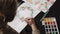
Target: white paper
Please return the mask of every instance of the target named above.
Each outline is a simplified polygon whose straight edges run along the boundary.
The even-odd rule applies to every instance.
[[[8,22],[8,25],[12,28],[19,33],[26,27],[27,23],[24,21],[23,23],[19,18],[15,17],[15,18],[12,22]]]
[[[44,13],[48,11],[50,7],[54,4],[56,0],[22,0],[29,4],[35,8],[37,8],[39,10],[43,11]]]
[[[20,7],[19,5],[17,12],[18,10],[18,14],[17,14],[19,18],[23,18],[21,17],[26,18],[28,17],[33,18],[42,11],[40,10],[38,10],[32,6],[32,7],[27,3],[23,3]],[[23,7],[23,8],[22,9],[22,7]]]
[[[34,18],[37,14],[39,14],[41,11],[37,10],[35,8],[31,7],[27,3],[22,4],[21,6],[18,7],[18,9],[17,9],[17,13],[13,21],[8,23],[8,25],[19,33],[26,27],[27,23],[23,20],[28,17],[30,18]],[[22,7],[23,7],[23,8]],[[30,7],[30,8],[29,7]],[[29,8],[29,9],[28,8]],[[33,12],[33,13],[32,13]]]
[[[14,20],[11,22],[7,24],[10,26],[19,33],[25,28],[27,24],[24,20],[24,19],[30,17],[28,18],[33,18],[37,15],[42,11],[45,13],[45,11],[46,13],[48,9],[49,11],[49,9],[53,4],[56,0],[54,0],[52,4],[51,3],[51,2],[46,2],[48,1],[46,0],[31,0],[32,3],[28,2],[29,1],[23,0],[26,2],[22,4],[18,7],[16,16]],[[45,4],[47,3],[47,5]],[[47,6],[47,9],[46,8]]]

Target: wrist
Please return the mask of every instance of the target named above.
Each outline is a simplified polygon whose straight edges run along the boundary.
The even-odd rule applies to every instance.
[[[31,25],[32,31],[34,31],[38,30],[35,24],[33,24]]]

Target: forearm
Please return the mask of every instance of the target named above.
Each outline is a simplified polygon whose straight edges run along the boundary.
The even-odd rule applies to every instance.
[[[37,28],[35,24],[35,22],[33,18],[26,18],[25,21],[31,26],[32,30],[32,34],[40,34],[40,32]]]
[[[32,31],[32,34],[40,34],[40,31],[38,30],[34,31]]]
[[[34,23],[33,25],[31,25],[32,30],[32,34],[40,34],[40,32],[35,25]]]

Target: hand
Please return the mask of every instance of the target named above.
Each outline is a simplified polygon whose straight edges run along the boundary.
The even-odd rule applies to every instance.
[[[31,25],[35,24],[34,18],[26,18],[25,20],[31,27]]]
[[[26,18],[25,21],[31,26],[32,30],[33,31],[37,31],[38,30],[35,24],[34,18]]]

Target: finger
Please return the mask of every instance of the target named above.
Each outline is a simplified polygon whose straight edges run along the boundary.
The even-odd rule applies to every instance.
[[[26,19],[33,19],[35,18],[31,18],[27,17]]]
[[[27,22],[29,22],[29,20],[27,19],[24,20]]]
[[[30,20],[30,18],[25,18],[25,20]]]

